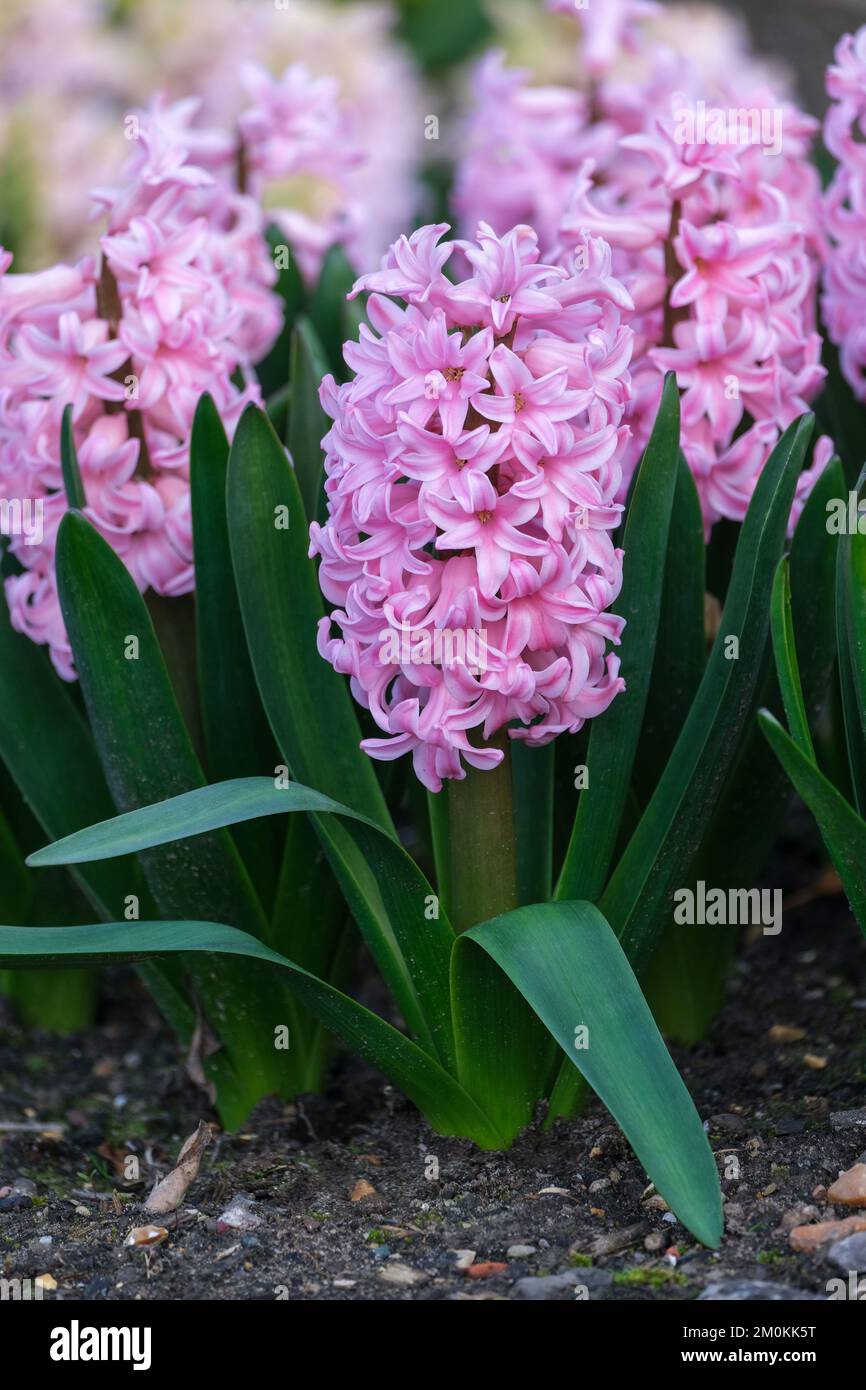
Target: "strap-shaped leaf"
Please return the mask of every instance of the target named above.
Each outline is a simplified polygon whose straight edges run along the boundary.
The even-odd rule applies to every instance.
[[[330,423],[319,401],[318,386],[329,369],[323,348],[311,323],[303,317],[298,320],[292,337],[291,354],[291,394],[287,441],[290,455],[295,467],[306,515],[310,519],[321,520],[323,508],[323,454],[321,442],[328,430]]]
[[[613,930],[596,907],[582,901],[525,907],[470,929],[457,940],[455,955],[482,947],[508,976],[569,1058],[573,1061],[616,1119],[655,1185],[683,1223],[704,1243],[715,1248],[720,1242],[722,1227],[721,1195],[715,1163],[701,1121],[657,1029],[637,981]]]
[[[262,817],[296,811],[314,813],[330,842],[340,844],[343,889],[355,914],[413,1033],[448,1065],[454,1064],[448,977],[453,931],[429,883],[401,845],[368,819],[315,791],[294,782],[278,788],[271,778],[247,778],[200,788],[94,826],[36,852],[28,862],[36,866],[80,862],[143,851]]]
[[[346,681],[323,660],[317,648],[317,626],[324,613],[314,566],[309,558],[306,519],[296,474],[264,413],[249,406],[238,425],[229,459],[228,501],[232,554],[249,649],[263,703],[279,746],[297,782],[316,788],[393,836],[393,823],[370,760],[360,748],[360,729]],[[439,1048],[443,1062],[452,1055],[447,965],[428,980],[424,991],[413,981],[413,963],[451,931],[439,904],[439,921],[430,915],[437,910],[432,889],[408,856],[400,862],[400,875],[379,876],[372,868],[367,848],[373,844],[379,857],[383,852],[371,830],[317,817],[316,823],[334,871],[370,949],[413,1034]]]
[[[866,536],[859,532],[860,513],[858,509],[858,527],[852,532],[838,535],[836,601],[838,664],[847,750],[856,807],[862,816],[866,810],[866,628]],[[866,475],[865,469],[857,483],[856,494],[859,501]]]
[[[196,585],[195,596],[197,670],[202,719],[210,780],[272,773],[280,759],[261,702],[246,646],[245,633],[232,570],[226,507],[226,485],[229,443],[213,398],[206,394],[199,402],[194,419],[190,445],[190,481]],[[256,888],[265,904],[271,902],[275,889],[279,849],[271,827],[247,827],[235,837]]]
[[[669,763],[621,859],[599,906],[617,931],[638,976],[646,966],[665,920],[663,909],[676,883],[691,863],[734,758],[760,676],[763,653],[769,629],[769,610],[773,578],[783,546],[795,487],[813,426],[812,416],[805,416],[785,432],[760,476],[742,530],[722,620],[701,684]]]
[[[629,503],[623,543],[627,558],[617,611],[627,620],[620,653],[626,688],[603,717],[593,722],[588,755],[589,784],[580,796],[571,839],[556,891],[557,899],[581,898],[596,899],[604,888],[614,853],[628,791],[650,682],[662,596],[670,520],[679,461],[680,413],[676,376],[671,372],[667,377],[653,431],[638,472]]]
[[[862,869],[866,861],[866,824],[828,779],[802,751],[769,711],[762,711],[759,718],[761,728],[792,781],[798,793],[813,814],[861,929],[866,935],[866,883]]]
[[[308,557],[307,519],[295,473],[265,414],[251,406],[245,411],[235,433],[229,462],[228,507],[232,556],[248,644],[261,696],[279,747],[298,780],[336,798],[389,829],[392,822],[370,761],[360,748],[361,732],[346,681],[331,668],[317,650],[317,626],[325,612],[313,563]]]
[[[771,605],[771,631],[777,671],[785,713],[795,741],[808,759],[814,762],[814,750],[796,656],[791,600],[790,569],[789,559],[786,555],[779,563],[774,582]]]
[[[63,410],[61,429],[61,469],[68,505],[82,510],[86,505],[86,497],[77,457],[72,426],[72,405],[67,405]]]
[[[58,531],[56,559],[59,598],[100,758],[115,804],[124,811],[175,790],[203,784],[204,777],[183,722],[144,601],[119,557],[79,512],[67,512]],[[296,1025],[293,999],[281,1000],[253,965],[241,976],[220,961],[198,962],[193,982],[212,1026],[224,1042],[238,1070],[250,1080],[250,1105],[258,1096],[282,1088],[287,1070],[273,1044],[273,1026],[284,1021]],[[144,854],[140,861],[159,908],[168,916],[222,916],[264,937],[268,924],[237,850],[227,832],[221,830],[166,852]]]
[[[502,1137],[479,1107],[440,1064],[398,1030],[326,982],[320,980],[252,936],[225,925],[202,921],[166,921],[162,922],[118,923],[66,928],[28,928],[0,927],[0,967],[27,965],[50,967],[88,963],[131,963],[169,956],[241,957],[279,970],[287,985],[309,1011],[353,1051],[379,1069],[415,1103],[439,1133],[469,1137],[484,1148],[502,1147]]]

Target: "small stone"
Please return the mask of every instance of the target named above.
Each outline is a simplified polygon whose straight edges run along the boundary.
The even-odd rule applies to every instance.
[[[521,1259],[529,1257],[537,1252],[537,1246],[526,1244],[515,1244],[508,1247],[506,1253],[507,1259]]]
[[[820,1301],[819,1296],[790,1286],[759,1280],[731,1280],[715,1282],[709,1285],[698,1295],[698,1301]]]
[[[806,1053],[803,1058],[805,1065],[812,1070],[822,1070],[826,1068],[828,1060],[826,1057],[810,1053]]]
[[[36,1287],[43,1290],[52,1291],[56,1290],[58,1286],[55,1278],[49,1273],[44,1273],[36,1276],[34,1283]]]
[[[466,1271],[475,1263],[477,1251],[469,1249],[464,1249],[455,1251],[456,1257],[455,1262],[455,1267],[460,1271]]]
[[[835,1112],[830,1115],[830,1127],[837,1131],[843,1131],[851,1129],[861,1129],[866,1131],[866,1107],[842,1112]]]
[[[485,1261],[470,1265],[466,1271],[467,1276],[471,1279],[485,1279],[506,1272],[508,1268],[507,1262]]]
[[[769,1029],[768,1036],[770,1041],[777,1044],[791,1044],[801,1041],[806,1035],[805,1028],[780,1024],[776,1024]]]
[[[540,1190],[537,1196],[546,1195],[552,1195],[569,1196],[570,1194],[567,1188],[553,1186],[549,1186]]]
[[[29,1209],[32,1205],[32,1197],[11,1192],[10,1195],[0,1198],[0,1213],[5,1212],[10,1212]]]
[[[590,1159],[596,1159],[603,1156],[603,1149],[597,1145],[590,1150]]]
[[[663,1197],[659,1193],[655,1193],[645,1201],[644,1205],[657,1211],[666,1212],[669,1210],[668,1206]]]
[[[839,1178],[828,1188],[827,1195],[828,1200],[833,1203],[856,1207],[866,1207],[866,1164],[861,1163],[840,1174]]]
[[[610,1187],[610,1181],[606,1178],[594,1180],[589,1186],[588,1191],[592,1194],[603,1191]]]
[[[33,1197],[37,1195],[37,1184],[32,1180],[24,1177],[14,1179],[11,1191],[19,1195]]]
[[[247,1193],[238,1193],[217,1219],[216,1226],[217,1232],[222,1234],[228,1231],[253,1231],[262,1225],[262,1218],[254,1211],[252,1198]]]
[[[733,1133],[742,1133],[747,1127],[746,1122],[741,1116],[733,1113],[721,1113],[711,1116],[710,1121],[710,1128],[714,1130],[721,1130]]]
[[[815,1220],[819,1217],[819,1209],[812,1204],[804,1207],[792,1209],[784,1213],[779,1222],[779,1230],[788,1235],[794,1228]]]
[[[824,1201],[827,1196],[827,1190],[826,1186],[820,1184],[814,1188],[811,1194],[816,1201]]]
[[[576,1287],[584,1287],[591,1298],[600,1296],[612,1286],[613,1276],[611,1271],[586,1267],[547,1276],[527,1276],[516,1281],[511,1291],[511,1297],[518,1300],[541,1301],[560,1299],[574,1299]]]
[[[357,1281],[350,1279],[335,1279],[333,1282],[333,1287],[336,1288],[348,1289],[356,1287]]]
[[[789,1241],[792,1249],[800,1253],[814,1252],[849,1235],[866,1230],[866,1217],[852,1216],[841,1220],[829,1221],[796,1227],[790,1232]]]
[[[645,1237],[644,1242],[644,1248],[650,1252],[656,1252],[661,1251],[664,1247],[665,1238],[661,1233],[653,1232]]]
[[[350,1201],[354,1203],[369,1197],[377,1195],[375,1187],[370,1182],[365,1179],[359,1179],[355,1184],[350,1195]]]
[[[588,1248],[588,1253],[594,1257],[606,1256],[618,1253],[631,1247],[641,1241],[646,1231],[646,1224],[642,1222],[597,1237],[591,1242]]]
[[[848,1236],[834,1243],[827,1253],[826,1258],[845,1273],[852,1271],[858,1272],[866,1269],[866,1232],[860,1232]]]
[[[396,1262],[389,1264],[379,1271],[378,1277],[382,1282],[403,1287],[411,1287],[428,1281],[430,1276],[427,1272],[416,1269],[401,1263]]]

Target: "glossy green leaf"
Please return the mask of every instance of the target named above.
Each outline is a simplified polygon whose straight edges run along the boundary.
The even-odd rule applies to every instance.
[[[342,353],[343,343],[348,338],[347,297],[357,277],[340,246],[334,245],[328,251],[322,266],[319,279],[310,300],[309,315],[331,367],[338,379],[344,379],[346,371]]]
[[[393,826],[369,757],[360,749],[360,728],[345,678],[338,675],[317,651],[317,625],[325,614],[313,562],[309,559],[307,522],[297,477],[264,413],[249,406],[236,429],[229,462],[228,507],[232,556],[248,644],[263,703],[278,743],[295,777],[388,828]]]
[[[212,398],[204,394],[195,412],[190,449],[190,479],[196,585],[196,639],[198,682],[210,780],[272,773],[279,759],[259,694],[246,646],[245,632],[232,569],[226,506],[226,486],[229,446],[223,425]],[[272,827],[248,827],[234,836],[263,902],[271,903],[276,885],[278,848]]]
[[[394,827],[370,760],[360,747],[360,729],[346,681],[319,655],[315,638],[323,607],[313,563],[309,558],[306,520],[296,475],[264,414],[250,406],[238,425],[230,455],[228,493],[232,554],[248,644],[263,702],[277,741],[296,781],[314,787],[385,830],[388,843]],[[426,959],[431,941],[444,957],[443,939],[452,930],[441,912],[438,920],[430,917],[432,889],[408,856],[398,860],[391,854],[391,871],[380,861],[384,851],[377,835],[356,820],[350,829],[335,818],[315,820],[330,860],[351,909],[412,1033],[438,1048],[445,1061],[452,1048],[447,969],[429,971],[424,991],[413,982],[413,959]]]
[[[803,752],[769,711],[762,711],[759,717],[760,726],[799,794],[814,816],[861,929],[866,935],[866,885],[862,867],[866,862],[866,823],[845,800],[834,786]]]
[[[585,902],[564,902],[523,908],[471,929],[457,940],[456,954],[482,948],[506,973],[568,1057],[576,1064],[619,1124],[656,1187],[680,1219],[704,1244],[714,1247],[720,1243],[722,1228],[721,1196],[715,1163],[700,1119],[656,1027],[635,976],[611,927],[595,907]]]
[[[804,417],[786,431],[763,470],[744,521],[723,617],[702,681],[673,754],[599,904],[618,933],[638,976],[647,965],[665,921],[665,907],[674,888],[689,868],[733,761],[758,683],[769,626],[769,610],[773,578],[782,550],[795,488],[813,426],[812,416]]]
[[[59,597],[98,751],[115,804],[123,811],[205,781],[182,720],[144,601],[120,558],[78,512],[67,512],[58,531],[56,558]],[[140,862],[160,910],[168,916],[223,917],[264,937],[268,923],[236,848],[226,831],[219,831],[170,849],[142,854]],[[242,974],[215,960],[197,965],[193,982],[214,1030],[224,1041],[237,1070],[250,1080],[250,1103],[260,1095],[280,1088],[285,1072],[284,1060],[275,1050],[269,1020],[286,1021],[271,987],[253,965]]]
[[[99,824],[37,852],[28,861],[36,866],[76,862],[141,851],[203,835],[253,819],[295,811],[314,812],[329,844],[340,843],[341,885],[413,1033],[448,1064],[453,1058],[448,977],[453,932],[426,879],[399,843],[373,823],[336,802],[295,782],[278,788],[271,778],[247,778],[200,788]],[[344,830],[338,817],[344,817],[349,828]]]
[[[680,455],[669,529],[662,598],[658,624],[653,665],[642,730],[635,761],[634,783],[643,804],[650,799],[678,738],[703,675],[707,657],[705,624],[706,556],[703,517],[694,478],[684,457]]]
[[[72,418],[72,405],[67,405],[63,410],[61,429],[61,469],[68,505],[82,510],[86,505],[86,496],[80,472],[74,440]]]
[[[786,717],[795,741],[807,758],[814,762],[814,750],[796,657],[791,599],[790,572],[790,560],[786,556],[780,561],[775,577],[771,605],[771,630],[777,670]]]
[[[287,985],[307,1009],[363,1059],[378,1068],[414,1102],[439,1133],[468,1136],[484,1148],[502,1147],[502,1137],[481,1109],[436,1061],[384,1020],[253,937],[228,926],[205,921],[126,922],[67,928],[29,928],[0,927],[0,968],[11,965],[61,966],[66,964],[135,962],[177,954],[191,961],[196,955],[241,957],[266,967],[279,969]]]
[[[289,380],[290,346],[291,336],[295,321],[304,308],[306,301],[306,293],[295,254],[288,245],[285,234],[276,226],[272,224],[267,231],[266,237],[270,253],[277,268],[277,283],[275,288],[283,303],[283,327],[274,345],[264,360],[255,367],[264,399],[268,399],[285,387]]]
[[[287,441],[290,455],[294,465],[306,515],[310,519],[322,520],[323,498],[324,456],[321,443],[331,424],[319,401],[318,390],[323,377],[330,370],[324,352],[310,321],[301,317],[296,326],[292,337],[291,358],[291,395]]]
[[[859,534],[859,528],[853,533],[841,533],[837,539],[836,612],[839,675],[848,759],[856,806],[862,816],[866,810],[866,632],[863,625],[866,618],[866,536]],[[858,502],[863,489],[864,477],[861,473],[856,490]]]
[[[621,648],[622,672],[627,687],[602,717],[593,722],[588,751],[588,785],[580,795],[570,843],[556,890],[556,899],[597,898],[605,886],[613,857],[629,787],[650,682],[660,610],[671,513],[679,463],[680,416],[678,387],[674,373],[667,376],[655,425],[636,478],[628,508],[623,544],[627,559],[616,611],[627,620]]]
[[[530,748],[522,740],[513,740],[510,749],[514,794],[514,814],[517,842],[517,871],[519,904],[524,905],[548,900],[552,895],[555,750],[553,742],[541,748]]]

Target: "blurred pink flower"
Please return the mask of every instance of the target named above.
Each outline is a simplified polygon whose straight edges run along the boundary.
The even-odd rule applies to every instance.
[[[12,536],[9,547],[24,572],[6,579],[5,590],[14,627],[48,646],[56,669],[68,680],[76,674],[57,599],[53,563],[57,529],[66,506],[60,463],[60,426],[64,405],[73,404],[74,435],[89,519],[120,555],[140,589],[174,597],[194,588],[189,481],[189,437],[200,394],[210,391],[230,432],[246,402],[261,399],[250,368],[267,352],[282,325],[280,303],[272,288],[276,273],[265,242],[261,209],[212,171],[190,162],[191,144],[219,167],[232,146],[190,135],[195,103],[171,107],[157,100],[149,116],[143,116],[123,186],[98,196],[108,218],[99,275],[93,259],[28,275],[10,274],[10,256],[0,258],[0,496],[40,502],[44,509],[43,537]]]
[[[535,224],[545,258],[593,275],[585,261],[586,233],[609,244],[609,269],[633,313],[632,394],[624,417],[632,433],[623,457],[622,501],[656,415],[665,370],[674,369],[684,390],[682,446],[697,483],[707,531],[722,517],[741,520],[758,477],[781,431],[814,400],[824,375],[816,317],[818,271],[823,245],[818,174],[808,158],[816,123],[792,106],[784,82],[754,61],[737,29],[721,29],[717,46],[693,55],[686,19],[680,48],[671,47],[671,27],[654,29],[648,7],[620,2],[582,8],[563,2],[553,6],[574,15],[582,40],[573,89],[532,86],[528,72],[508,72],[497,57],[488,57],[475,74],[474,104],[459,156],[455,201],[468,227],[485,218],[498,233],[518,219]],[[565,351],[571,389],[589,378],[598,390],[604,362],[586,341]],[[838,275],[854,279],[866,259],[852,231]],[[857,89],[856,53],[844,48],[844,89]],[[537,375],[550,367],[543,342],[531,350],[527,363]],[[866,331],[857,329],[850,302],[851,342],[860,342],[866,363]],[[619,360],[614,341],[607,341],[615,392]],[[840,294],[833,312],[840,327],[847,309]],[[729,486],[731,458],[736,460],[736,487]],[[729,482],[713,483],[715,466]]]

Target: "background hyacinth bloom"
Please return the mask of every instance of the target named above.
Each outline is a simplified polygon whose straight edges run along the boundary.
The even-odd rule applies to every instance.
[[[221,173],[234,157],[230,138],[202,139],[192,126],[198,103],[167,105],[158,99],[140,124],[123,185],[97,196],[108,217],[99,269],[93,257],[32,274],[10,274],[11,256],[0,260],[0,491],[6,498],[37,500],[43,507],[45,526],[40,544],[15,535],[8,546],[22,569],[4,582],[13,625],[36,642],[48,645],[57,671],[68,680],[76,675],[58,603],[54,570],[56,531],[66,506],[60,459],[61,416],[65,405],[72,405],[73,432],[89,518],[122,558],[139,588],[174,598],[194,588],[189,481],[189,437],[200,394],[210,391],[230,432],[247,403],[261,399],[251,366],[266,353],[281,327],[281,305],[272,287],[277,276],[265,242],[262,210]]]
[[[623,459],[623,487],[627,489],[658,409],[664,373],[674,369],[684,389],[682,448],[697,483],[707,534],[720,518],[742,521],[762,469],[782,431],[812,403],[823,381],[816,303],[822,235],[818,173],[808,160],[817,123],[794,107],[786,78],[755,59],[739,26],[716,13],[710,26],[713,42],[693,44],[688,19],[652,6],[620,3],[584,9],[553,3],[579,21],[572,79],[568,85],[536,86],[529,71],[504,67],[501,55],[488,55],[476,71],[470,116],[459,158],[455,202],[468,228],[485,216],[498,231],[523,218],[538,228],[543,252],[559,258],[588,231],[610,243],[613,268],[634,302],[633,392],[625,417],[633,432]],[[792,524],[833,449],[824,438],[798,488]]]

